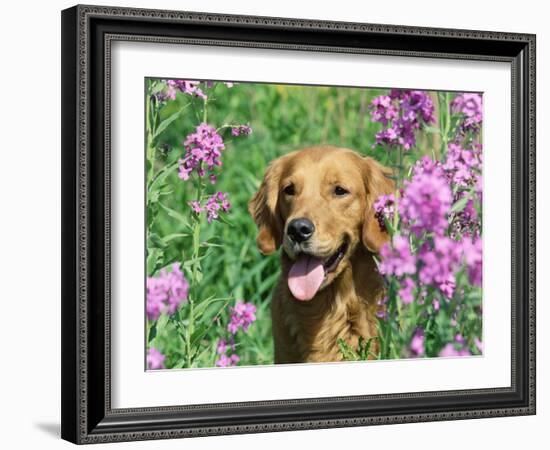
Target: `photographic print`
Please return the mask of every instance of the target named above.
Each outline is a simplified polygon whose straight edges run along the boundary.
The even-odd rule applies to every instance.
[[[482,153],[483,94],[478,92],[446,92],[395,88],[345,87],[149,78],[145,79],[146,235],[145,363],[147,370],[358,361],[474,356],[483,354],[482,321]]]

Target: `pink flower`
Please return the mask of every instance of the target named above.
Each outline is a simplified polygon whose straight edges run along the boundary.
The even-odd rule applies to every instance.
[[[474,338],[474,343],[478,351],[482,354],[483,352],[483,344],[481,340],[477,337]]]
[[[165,268],[161,269],[158,277],[147,277],[147,293],[146,312],[149,320],[157,320],[161,313],[174,314],[180,304],[185,303],[187,300],[189,285],[179,267],[179,263],[172,264],[172,272],[168,272]]]
[[[467,266],[469,279],[470,283],[476,286],[482,287],[482,241],[479,236],[474,238],[465,237],[462,243],[462,247],[465,261]]]
[[[176,89],[185,94],[194,96],[199,97],[203,99],[207,99],[207,97],[204,93],[199,87],[200,83],[199,81],[185,80],[177,80],[169,79],[165,81],[167,86],[170,91],[171,88],[174,92],[174,99],[175,97],[175,91]]]
[[[424,345],[424,332],[421,328],[417,328],[414,333],[411,340],[410,345],[410,350],[413,357],[419,357],[423,356],[425,352]]]
[[[199,214],[203,211],[199,201],[198,200],[194,200],[190,202],[189,203],[194,213]]]
[[[415,285],[414,281],[410,278],[405,278],[401,284],[401,289],[398,290],[398,294],[404,304],[409,304],[413,301],[414,297],[413,292]]]
[[[475,132],[479,131],[483,118],[483,102],[481,94],[473,93],[463,93],[456,96],[450,104],[450,109],[452,113],[463,115],[463,119],[460,125],[460,129],[463,134],[469,131]]]
[[[155,348],[151,346],[148,350],[146,359],[147,363],[147,369],[153,370],[164,369],[165,367],[164,363],[165,357],[162,353]]]
[[[204,176],[207,169],[212,175],[215,167],[222,166],[221,155],[225,147],[223,140],[214,127],[203,122],[196,128],[195,132],[188,135],[184,141],[184,145],[186,152],[183,159],[180,160],[179,177],[184,181],[188,180],[192,172],[195,171],[199,177]]]
[[[455,283],[454,273],[460,265],[462,256],[460,243],[444,236],[436,236],[433,241],[434,243],[433,248],[426,242],[419,251],[419,258],[422,263],[422,266],[419,271],[419,278],[422,284],[427,285],[431,285],[440,289],[447,298],[451,298],[454,291]]]
[[[374,98],[370,105],[372,121],[381,123],[384,127],[381,131],[376,134],[376,144],[385,144],[393,147],[402,146],[404,150],[409,150],[416,145],[415,131],[421,128],[423,125],[431,123],[435,120],[433,115],[434,111],[433,103],[429,95],[422,91],[401,90],[392,89],[389,96],[383,95]]]
[[[236,354],[231,354],[233,355],[227,356],[226,354],[222,354],[216,362],[216,366],[221,367],[227,367],[236,366],[239,361],[240,361],[240,357]]]
[[[381,261],[379,267],[380,273],[384,275],[392,275],[401,276],[405,274],[414,274],[416,271],[416,258],[411,252],[408,240],[404,237],[398,234],[393,236],[392,245],[388,243],[384,244],[380,250]]]
[[[237,301],[235,306],[231,308],[231,314],[229,323],[227,328],[230,333],[234,336],[240,328],[245,332],[247,332],[249,327],[256,319],[255,312],[256,314],[256,307],[252,303],[248,303],[241,301]]]
[[[391,223],[394,219],[395,207],[395,194],[390,194],[388,195],[383,195],[377,198],[373,205],[375,212],[375,218],[377,219],[379,226],[382,231],[386,230],[386,221]]]
[[[450,211],[452,200],[452,193],[448,182],[442,169],[426,155],[415,168],[415,173],[411,181],[406,181],[402,198],[399,204],[399,211],[403,221],[419,237],[424,233],[432,232],[436,234],[442,234],[448,227],[447,215]]]
[[[455,347],[455,344],[451,343],[447,343],[439,353],[439,357],[447,357],[466,356],[470,356],[471,354],[468,349],[464,348],[458,349],[458,351]]]
[[[239,126],[235,126],[231,127],[231,134],[236,137],[243,135],[249,135],[253,132],[252,131],[251,127],[247,125],[237,125]]]

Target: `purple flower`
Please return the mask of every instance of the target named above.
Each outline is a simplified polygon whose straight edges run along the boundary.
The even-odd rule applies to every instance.
[[[201,206],[199,201],[198,200],[194,200],[190,202],[189,203],[194,213],[198,215],[199,214],[203,211],[203,208]]]
[[[414,333],[411,340],[410,345],[410,352],[413,357],[419,357],[423,356],[425,352],[424,345],[424,332],[422,328],[417,328]]]
[[[184,141],[184,145],[186,152],[183,159],[180,160],[179,177],[183,180],[187,181],[194,170],[200,178],[204,176],[207,170],[212,174],[215,166],[222,166],[221,154],[225,147],[223,140],[214,127],[203,122],[196,128],[195,132],[188,135]]]
[[[217,192],[206,199],[205,206],[202,206],[198,200],[194,200],[189,203],[192,209],[195,214],[199,215],[204,212],[206,212],[208,224],[215,220],[219,218],[220,210],[226,213],[230,211],[231,205],[228,199],[228,194],[221,192]]]
[[[388,243],[384,244],[380,250],[381,261],[379,267],[380,273],[384,275],[392,275],[401,276],[405,274],[414,274],[416,271],[416,258],[411,252],[408,240],[404,237],[397,234],[392,239],[392,246]]]
[[[199,87],[200,83],[199,81],[185,80],[177,80],[169,79],[165,81],[165,82],[169,90],[171,89],[174,93],[173,96],[175,99],[175,90],[179,90],[181,92],[185,94],[194,96],[199,97],[203,99],[207,99],[207,97],[204,93]]]
[[[470,351],[466,348],[461,348],[457,349],[453,343],[447,343],[439,353],[439,357],[448,357],[465,356],[469,356],[471,355]]]
[[[475,132],[479,131],[483,118],[483,108],[482,95],[475,93],[463,93],[456,96],[452,101],[450,105],[451,113],[459,114],[463,114],[463,120],[459,127],[462,133],[469,131]]]
[[[157,320],[161,313],[174,314],[179,305],[187,301],[189,285],[179,267],[179,263],[172,264],[172,272],[168,272],[165,268],[161,269],[158,277],[147,277],[147,291],[146,312],[149,320]]]
[[[231,134],[236,137],[243,135],[249,135],[253,132],[252,131],[251,127],[247,125],[237,125],[239,126],[235,126],[231,127]]]
[[[454,185],[467,188],[474,186],[477,181],[477,177],[481,174],[482,160],[481,146],[477,145],[472,149],[465,149],[456,143],[449,143],[445,162],[443,167],[448,177]]]
[[[256,319],[255,312],[256,314],[256,307],[252,303],[248,303],[241,301],[237,301],[234,307],[230,308],[230,320],[227,328],[230,333],[234,336],[240,328],[245,332],[247,332],[250,326]]]
[[[175,100],[176,96],[176,90],[174,86],[169,85],[165,83],[165,88],[158,92],[154,95],[156,99],[159,103],[168,101],[169,100]]]
[[[394,218],[395,206],[395,194],[390,194],[388,195],[382,195],[376,199],[373,205],[375,212],[375,217],[379,224],[379,226],[382,231],[386,230],[386,221],[392,223]]]
[[[382,297],[376,303],[377,307],[376,312],[376,316],[380,319],[387,319],[388,315],[386,306],[388,299],[387,295]]]
[[[482,239],[478,236],[474,238],[465,237],[462,242],[462,249],[468,272],[469,280],[472,285],[482,287]]]
[[[218,219],[219,215],[219,211],[221,210],[227,213],[231,206],[228,197],[227,193],[218,192],[208,198],[205,205],[204,209],[207,214],[207,220],[209,224],[214,220]]]
[[[148,350],[146,360],[147,364],[147,368],[151,370],[165,369],[164,361],[166,357],[162,353],[155,348],[151,346]]]
[[[390,96],[382,95],[374,98],[370,105],[371,111],[371,119],[375,122],[380,122],[384,127],[381,131],[376,134],[376,143],[392,146],[402,146],[405,150],[409,150],[416,145],[416,141],[415,132],[423,126],[434,121],[434,108],[433,103],[429,95],[422,91],[398,90],[395,89],[390,91]]]
[[[408,225],[413,233],[420,237],[425,232],[432,232],[436,234],[442,234],[448,227],[447,215],[450,211],[452,199],[452,193],[442,169],[426,156],[421,160],[412,179],[405,182],[403,197],[399,203],[399,211],[404,223]]]
[[[433,240],[433,248],[427,241],[421,248],[419,252],[419,259],[422,264],[418,274],[420,282],[425,285],[431,285],[440,289],[447,298],[451,298],[454,291],[455,285],[454,272],[459,266],[461,262],[462,251],[460,243],[444,236],[436,236]]]
[[[236,354],[233,354],[229,356],[225,354],[222,354],[216,362],[216,366],[221,367],[227,367],[236,366],[239,361],[240,361],[240,357]]]
[[[402,281],[401,285],[401,289],[398,290],[398,294],[404,304],[410,304],[414,298],[413,291],[415,287],[415,283],[412,279],[407,277]]]
[[[481,340],[477,337],[474,338],[474,343],[478,351],[482,354],[483,352],[483,344]]]
[[[229,341],[222,339],[219,340],[216,348],[216,352],[219,356],[216,362],[216,366],[221,367],[235,366],[239,362],[240,358],[235,352],[235,345],[234,340],[232,335]],[[227,353],[230,349],[234,354],[228,355]]]
[[[371,108],[371,119],[375,122],[379,122],[386,126],[390,121],[394,119],[398,116],[399,110],[398,106],[394,103],[392,103],[392,100],[389,96],[383,95],[373,98],[370,106]]]

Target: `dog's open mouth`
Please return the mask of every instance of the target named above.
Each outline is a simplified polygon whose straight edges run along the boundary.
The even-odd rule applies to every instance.
[[[304,253],[299,255],[290,270],[288,276],[288,286],[294,297],[299,300],[308,301],[313,298],[329,274],[335,271],[345,255],[348,247],[347,240],[333,254],[324,260],[315,256]]]

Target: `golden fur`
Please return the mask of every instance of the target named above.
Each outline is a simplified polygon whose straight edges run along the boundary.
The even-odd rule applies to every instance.
[[[257,245],[264,255],[272,253],[282,246],[281,256],[282,274],[273,292],[272,307],[273,332],[276,363],[317,362],[338,361],[342,359],[337,342],[339,338],[356,348],[360,337],[368,339],[377,335],[376,314],[378,300],[384,295],[384,287],[372,256],[389,237],[381,230],[374,216],[373,202],[378,196],[394,192],[393,182],[387,177],[389,171],[371,158],[361,156],[352,150],[326,146],[308,148],[285,155],[275,160],[269,165],[259,189],[250,202],[249,210],[258,227]],[[345,245],[345,253],[333,272],[328,273],[320,288],[310,301],[300,301],[293,297],[287,283],[288,274],[296,256],[296,246],[286,233],[288,223],[294,218],[307,218],[315,225],[315,233],[301,248],[306,252],[320,259],[327,259]],[[345,189],[345,195],[337,195],[336,187]],[[377,352],[376,340],[371,351]]]

